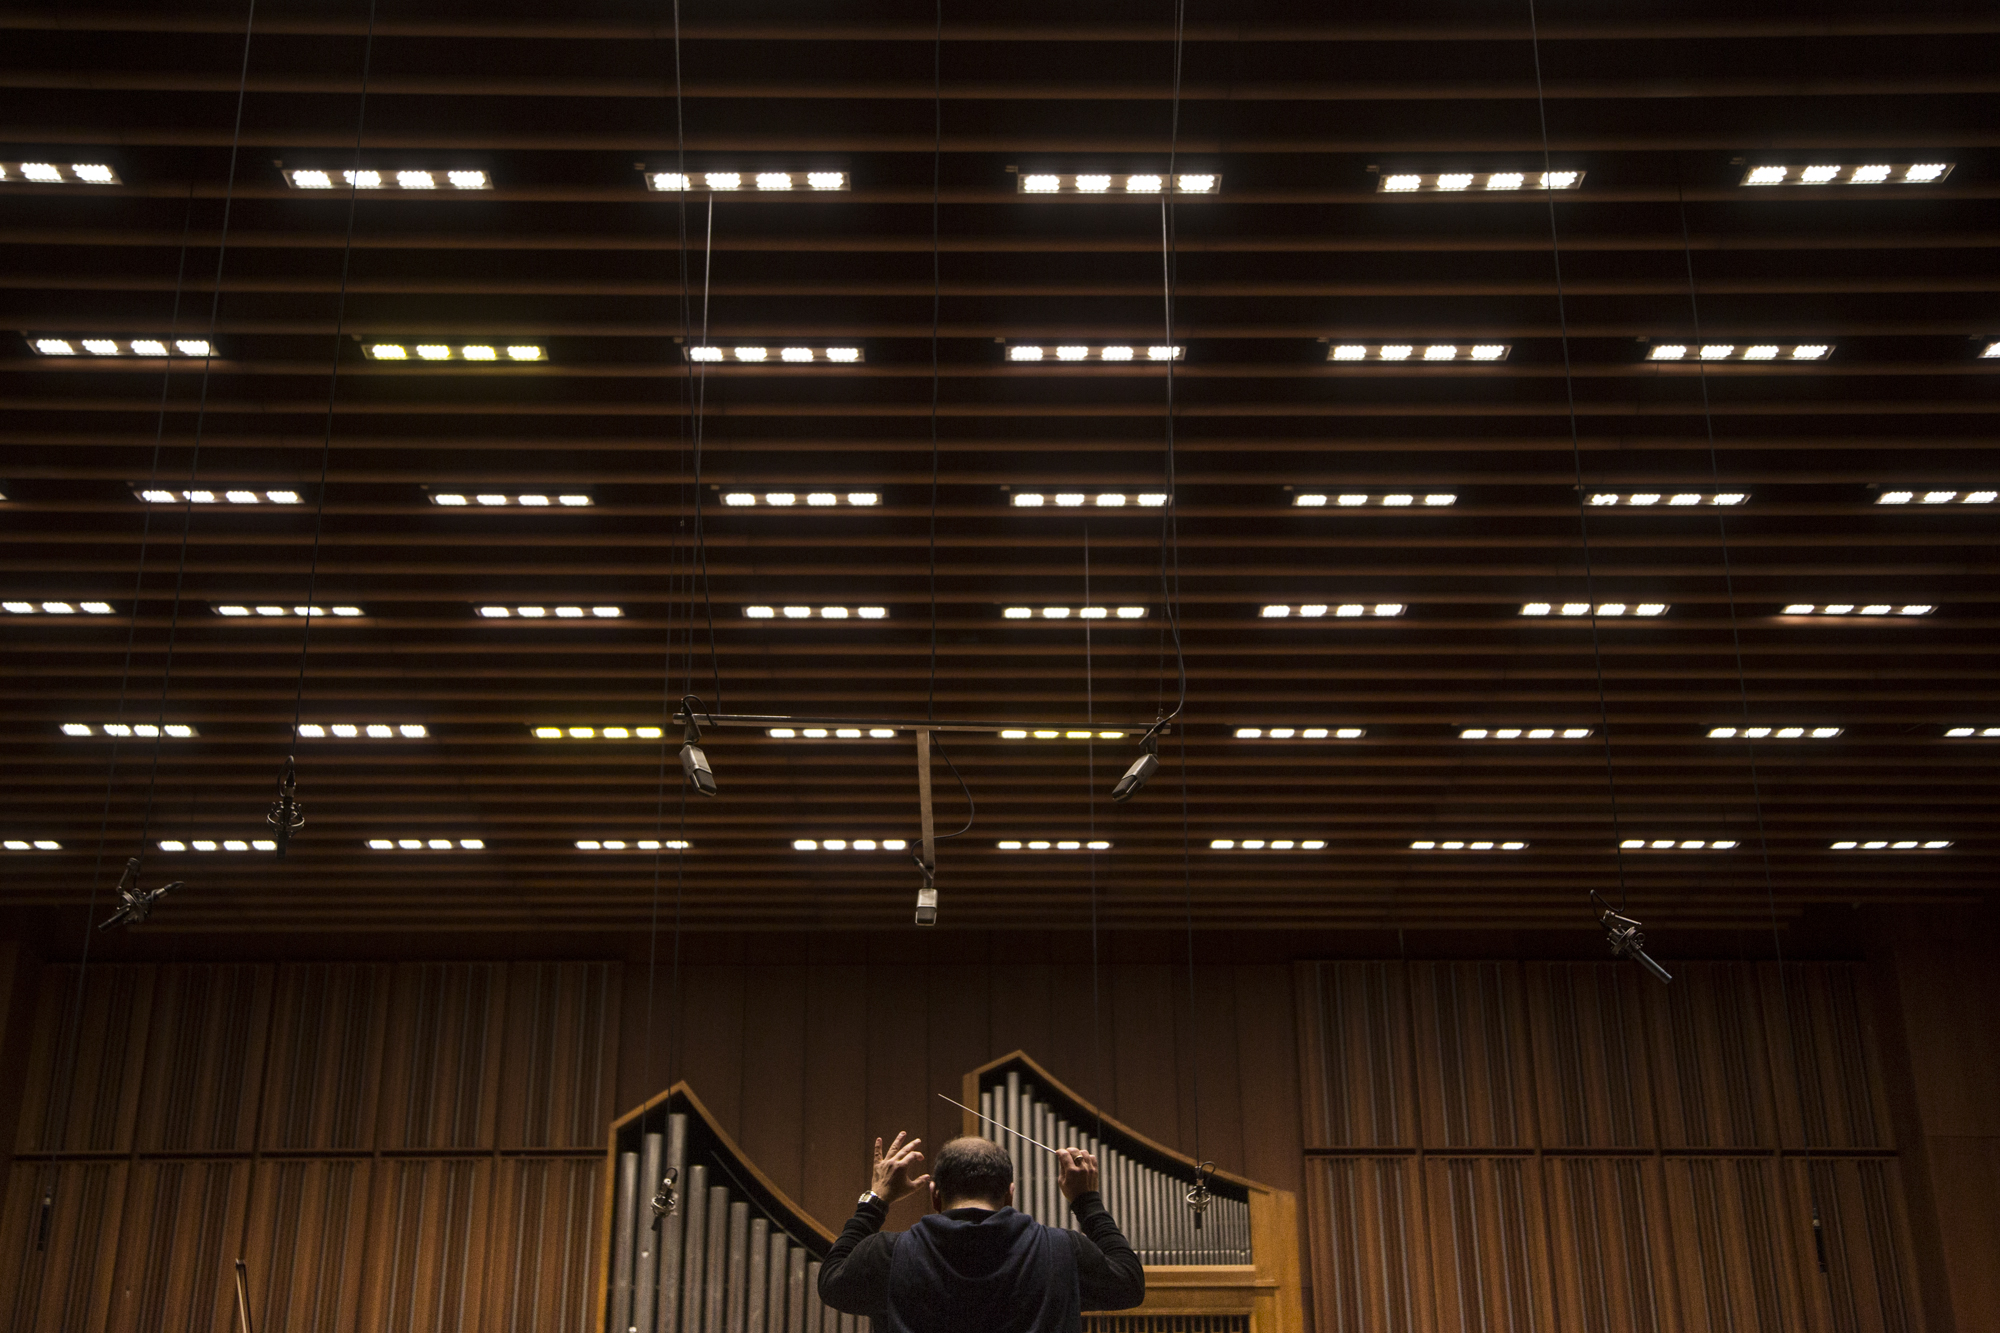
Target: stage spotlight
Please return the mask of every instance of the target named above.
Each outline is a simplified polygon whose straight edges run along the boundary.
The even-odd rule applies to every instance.
[[[708,797],[716,796],[718,791],[714,775],[700,743],[700,735],[695,719],[695,709],[701,706],[699,699],[691,695],[682,697],[681,704],[685,719],[684,743],[679,753],[680,763],[688,782],[698,793]]]
[[[1613,957],[1630,957],[1663,983],[1671,983],[1672,976],[1644,951],[1645,938],[1641,931],[1641,923],[1635,919],[1619,914],[1592,889],[1590,899],[1600,910],[1598,919],[1608,932],[1608,943]]]
[[[1157,733],[1164,723],[1162,718],[1140,738],[1142,752],[1126,771],[1113,788],[1111,795],[1115,803],[1125,803],[1141,790],[1160,765],[1157,756]]]

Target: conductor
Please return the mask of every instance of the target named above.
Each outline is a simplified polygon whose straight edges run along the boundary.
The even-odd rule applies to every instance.
[[[1079,1230],[1048,1227],[1013,1209],[1014,1169],[1005,1148],[984,1138],[961,1137],[944,1144],[929,1175],[913,1175],[924,1159],[917,1140],[898,1134],[886,1153],[877,1138],[871,1184],[822,1264],[817,1285],[822,1302],[838,1311],[872,1317],[876,1333],[1080,1333],[1082,1311],[1131,1309],[1144,1298],[1144,1269],[1101,1200],[1095,1156],[1079,1149],[1060,1149],[1060,1188]],[[907,1232],[881,1232],[890,1203],[928,1184],[932,1210]]]

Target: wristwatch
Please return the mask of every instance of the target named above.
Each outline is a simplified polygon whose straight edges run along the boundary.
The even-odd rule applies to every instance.
[[[862,1192],[857,1201],[857,1207],[865,1206],[871,1203],[880,1203],[886,1205],[887,1201],[870,1189]]]

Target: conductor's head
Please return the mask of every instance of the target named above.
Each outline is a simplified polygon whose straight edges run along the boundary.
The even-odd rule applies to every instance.
[[[976,1137],[960,1137],[947,1142],[938,1152],[931,1168],[932,1204],[939,1213],[966,1206],[995,1210],[1013,1204],[1014,1169],[1008,1153],[999,1143]]]

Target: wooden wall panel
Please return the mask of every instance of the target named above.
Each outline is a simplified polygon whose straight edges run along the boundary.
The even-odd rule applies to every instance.
[[[262,1087],[273,968],[260,965],[181,965],[160,969],[154,980],[136,1143],[141,1152],[244,1151],[253,1145]]]
[[[250,1271],[253,1317],[258,1328],[313,1330],[317,1333],[349,1333],[361,1326],[362,1274],[374,1161],[362,1159],[276,1159],[258,1164],[243,1250]]]
[[[280,967],[274,982],[270,1042],[260,1140],[265,1149],[331,1151],[373,1147],[393,970],[387,966],[370,964],[300,964]]]
[[[17,1138],[17,1152],[101,1152],[130,1150],[138,1107],[148,1021],[156,969],[149,965],[99,966],[92,969],[79,1006],[76,967],[54,966],[43,969],[27,1077],[30,1094],[24,1097]]]
[[[1716,1157],[1669,1158],[1665,1163],[1670,1224],[1677,1248],[1676,1263],[1684,1326],[1688,1333],[1783,1333],[1803,1326],[1803,1312],[1790,1251],[1792,1238],[1778,1205],[1774,1164],[1768,1157]]]
[[[1779,1029],[1770,1023],[1764,1008],[1773,995],[1753,968],[1724,964],[1684,964],[1671,985],[1642,991],[1648,1008],[1660,1143],[1672,1147],[1746,1148],[1777,1143],[1768,1037]]]
[[[594,1314],[598,1269],[596,1213],[602,1190],[602,1160],[505,1159],[499,1163],[493,1198],[493,1221],[487,1253],[486,1329],[494,1333],[583,1333]]]
[[[1310,1159],[1306,1175],[1307,1221],[1311,1236],[1316,1323],[1323,1333],[1430,1333],[1435,1325],[1429,1294],[1431,1282],[1422,1193],[1414,1158],[1339,1157]]]
[[[1581,1333],[1665,1333],[1678,1327],[1671,1284],[1672,1252],[1665,1211],[1661,1164],[1648,1156],[1606,1158],[1551,1158],[1544,1167],[1551,1250],[1550,1270],[1556,1328]]]
[[[1409,964],[1411,1021],[1423,1143],[1444,1147],[1497,1147],[1527,1145],[1536,1141],[1520,968],[1514,963]]]
[[[183,1333],[229,1333],[235,1323],[233,1265],[242,1231],[250,1171],[247,1161],[141,1161],[132,1166],[111,1277],[111,1300],[105,1327],[113,1333],[151,1333],[168,1328]]]
[[[1540,1333],[1550,1306],[1539,1159],[1516,1157],[1441,1157],[1423,1160],[1429,1222],[1430,1271],[1438,1328],[1488,1330],[1492,1333]]]
[[[497,1141],[502,1148],[581,1148],[601,1146],[606,1127],[619,1110],[612,1105],[617,1028],[614,991],[615,965],[603,963],[514,963],[505,968],[505,1002]]]
[[[1898,1162],[1881,1159],[1793,1159],[1786,1162],[1785,1182],[1794,1215],[1816,1205],[1822,1225],[1828,1266],[1821,1273],[1815,1248],[1809,1244],[1797,1246],[1801,1285],[1813,1295],[1808,1304],[1814,1327],[1834,1333],[1912,1333],[1923,1326],[1914,1272],[1908,1258],[1907,1220],[1903,1215]]]
[[[1343,1147],[1411,1146],[1418,1142],[1417,1104],[1411,1093],[1409,1010],[1404,967],[1401,963],[1302,964],[1298,1000],[1300,1019],[1305,1141],[1308,1146]]]
[[[129,1163],[119,1160],[102,1162],[16,1163],[9,1172],[7,1195],[0,1218],[0,1310],[12,1330],[76,1330],[104,1328],[108,1316],[112,1285],[119,1258],[118,1240],[125,1201]],[[44,1236],[42,1203],[46,1194],[53,1199]]]
[[[377,1123],[377,1143],[386,1149],[484,1149],[493,1146],[503,1037],[504,964],[410,964],[395,969]]]
[[[484,1262],[487,1255],[489,1193],[495,1168],[489,1158],[392,1160],[382,1161],[374,1174],[364,1286],[364,1327],[382,1333],[464,1333],[483,1328]]]
[[[1647,981],[1636,969],[1587,964],[1525,964],[1524,975],[1530,1012],[1537,1016],[1531,1031],[1541,1142],[1550,1147],[1650,1147],[1656,1139],[1641,985]]]
[[[1850,965],[1788,964],[1783,969],[1785,989],[1777,1003],[1767,1002],[1766,1010],[1777,1023],[1790,1025],[1785,1039],[1772,1041],[1775,1065],[1772,1076],[1787,1143],[1829,1148],[1890,1147],[1893,1138],[1870,1026],[1863,1018],[1858,969]],[[1776,988],[1775,969],[1763,972],[1767,992]]]

